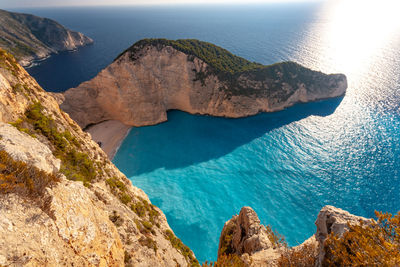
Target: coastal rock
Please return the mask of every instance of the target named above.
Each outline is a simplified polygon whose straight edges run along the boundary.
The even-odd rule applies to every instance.
[[[8,124],[0,122],[0,150],[6,151],[10,156],[16,160],[21,161],[34,166],[49,173],[55,173],[59,171],[61,161],[55,158],[50,149],[45,145],[40,142],[36,139],[29,136],[28,134],[21,132],[14,127]]]
[[[265,226],[260,224],[260,221],[255,211],[249,207],[243,207],[238,215],[233,216],[230,220],[226,222],[221,233],[218,252],[218,257],[220,257],[224,254],[235,254],[241,257],[242,260],[250,266],[268,266],[273,265],[280,256],[282,248],[279,243],[273,243],[271,240],[271,232]]]
[[[29,66],[33,61],[45,59],[54,53],[65,51],[75,50],[79,47],[93,43],[93,40],[79,32],[69,30],[53,20],[28,14],[17,13],[0,10],[0,47],[9,51],[16,57],[21,65],[25,66]]]
[[[0,48],[0,149],[6,151],[14,160],[23,161],[29,166],[51,172],[60,177],[61,181],[45,188],[44,192],[38,199],[0,188],[0,265],[23,266],[156,266],[199,266],[192,251],[183,244],[174,234],[161,210],[152,205],[147,195],[140,189],[136,187],[115,167],[102,150],[67,114],[61,111],[56,100],[39,86],[36,82],[15,60],[11,55]],[[33,116],[28,121],[26,113],[34,107]],[[79,171],[86,166],[90,167],[87,171]],[[0,185],[4,182],[0,172]],[[84,176],[92,175],[91,180]],[[8,124],[13,123],[16,127]]]
[[[9,266],[122,266],[124,262],[124,249],[115,226],[109,221],[107,213],[97,206],[93,194],[81,184],[64,180],[54,187],[48,189],[40,203],[33,201],[28,201],[24,198],[15,194],[0,195],[0,259],[3,258],[2,265]]]
[[[249,62],[244,59],[234,56],[224,49],[196,40],[177,40],[200,46],[210,50],[210,46],[241,64],[254,64],[254,69],[232,72],[218,70],[204,60],[172,45],[176,41],[154,40],[141,40],[118,57],[114,62],[99,73],[95,78],[65,92],[64,97],[60,97],[61,107],[82,127],[108,120],[118,120],[126,125],[135,126],[153,125],[167,120],[167,111],[175,109],[190,113],[235,118],[248,116],[263,112],[271,112],[281,110],[300,102],[306,102],[340,96],[344,94],[347,87],[346,77],[342,74],[327,75],[320,72],[310,70],[293,62],[285,62],[267,66]]]
[[[317,229],[315,234],[298,246],[290,248],[285,246],[281,243],[274,241],[274,236],[270,229],[260,224],[260,220],[254,210],[249,207],[243,207],[238,215],[233,216],[230,220],[226,222],[221,233],[218,254],[218,258],[225,254],[235,254],[239,256],[243,263],[247,266],[276,266],[281,255],[286,255],[293,250],[298,250],[307,245],[313,250],[308,252],[316,258],[316,266],[321,266],[325,256],[324,247],[324,243],[331,232],[341,236],[348,230],[348,224],[359,224],[361,220],[363,223],[368,224],[371,219],[353,215],[346,211],[332,206],[326,206],[321,209],[315,222]]]
[[[348,224],[353,225],[360,224],[358,223],[362,222],[367,225],[371,220],[363,217],[351,214],[347,211],[328,205],[323,207],[319,213],[315,223],[317,230],[314,236],[319,248],[318,255],[318,264],[322,265],[325,254],[323,247],[324,247],[324,243],[329,234],[333,233],[341,237],[344,233],[348,231]]]

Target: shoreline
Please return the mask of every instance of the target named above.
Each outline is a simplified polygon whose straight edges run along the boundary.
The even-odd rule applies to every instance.
[[[129,133],[131,128],[131,126],[126,125],[116,120],[108,120],[91,126],[87,129],[85,131],[89,133],[94,141],[99,144],[101,148],[107,155],[111,161],[112,161],[120,146]]]

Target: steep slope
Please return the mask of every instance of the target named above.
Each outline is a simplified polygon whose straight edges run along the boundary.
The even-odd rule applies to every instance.
[[[30,65],[35,60],[40,60],[49,56],[50,54],[62,51],[72,50],[85,45],[93,43],[93,40],[79,32],[72,31],[64,27],[55,21],[50,19],[38,17],[33,15],[10,12],[4,10],[0,10],[0,47],[11,52],[18,60],[21,65],[26,66]]]
[[[10,54],[0,48],[0,265],[58,266],[62,265],[73,266],[154,266],[199,265],[192,252],[173,234],[162,211],[151,204],[146,194],[131,183],[109,160],[101,149],[66,113],[62,112],[54,98],[40,88],[36,82],[15,60]]]
[[[343,95],[347,87],[346,77],[341,74],[328,75],[305,68],[293,62],[285,62],[267,66],[251,62],[236,56],[217,46],[196,40],[181,40],[173,41],[162,39],[146,39],[136,43],[118,57],[113,63],[103,70],[93,79],[65,92],[61,108],[69,114],[82,127],[110,119],[118,120],[127,125],[136,126],[151,125],[167,120],[167,110],[176,109],[195,114],[203,114],[236,118],[253,115],[262,112],[278,111],[300,102],[308,102]]]

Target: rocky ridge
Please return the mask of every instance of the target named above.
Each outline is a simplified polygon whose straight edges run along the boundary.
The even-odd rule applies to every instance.
[[[17,13],[0,10],[0,47],[11,52],[18,60],[22,66],[27,66],[31,65],[33,61],[41,60],[48,57],[52,54],[64,51],[74,50],[80,47],[93,43],[93,40],[79,32],[70,30],[53,20],[47,18],[43,18],[28,14]]]
[[[162,211],[153,205],[143,191],[135,187],[110,161],[98,145],[65,113],[61,111],[55,99],[40,88],[34,79],[6,52],[0,49],[0,251],[0,265],[54,266],[66,265],[83,266],[174,266],[199,265],[193,253],[173,234]],[[46,177],[54,182],[43,184]]]
[[[343,95],[347,87],[346,77],[342,74],[334,74],[328,75],[308,69],[294,62],[285,62],[267,66],[251,62],[233,55],[227,51],[211,44],[195,40],[181,40],[173,41],[161,39],[146,39],[138,42],[119,56],[114,62],[99,73],[95,78],[67,91],[60,97],[61,107],[83,128],[89,125],[112,119],[131,126],[140,126],[156,124],[167,120],[167,110],[176,109],[190,113],[235,118],[253,115],[262,112],[271,112],[281,110],[300,102],[314,101]],[[240,68],[234,67],[239,64]]]

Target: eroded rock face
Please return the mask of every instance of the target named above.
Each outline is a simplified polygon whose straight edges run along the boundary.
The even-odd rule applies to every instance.
[[[67,114],[60,110],[57,102],[50,94],[46,93],[26,71],[0,49],[0,149],[6,150],[11,157],[48,172],[54,172],[62,177],[61,182],[49,187],[39,199],[29,199],[25,196],[5,192],[0,189],[0,265],[23,266],[125,266],[186,266],[196,261],[194,255],[190,250],[183,255],[179,248],[170,241],[171,237],[176,238],[168,224],[165,215],[156,207],[152,205],[147,195],[140,189],[134,186],[110,161],[102,150]],[[42,113],[52,120],[52,124],[60,132],[68,131],[78,145],[74,147],[78,152],[86,154],[89,160],[95,162],[97,167],[96,176],[86,187],[81,182],[66,180],[60,170],[60,162],[54,155],[54,146],[41,132],[35,132],[35,138],[8,124],[24,117],[28,108],[38,101],[43,107]],[[116,186],[110,186],[110,179],[123,189],[124,202],[121,193]],[[193,260],[187,257],[189,253]]]
[[[218,254],[218,258],[223,254],[237,254],[245,262],[250,266],[265,266],[265,264],[270,265],[274,264],[281,252],[281,247],[270,240],[268,231],[265,226],[261,225],[258,217],[255,211],[249,207],[243,207],[238,215],[234,216],[230,220],[226,222],[221,233]]]
[[[342,236],[348,229],[348,224],[359,224],[361,220],[363,223],[368,224],[371,219],[353,215],[346,211],[332,206],[324,206],[319,213],[315,223],[317,227],[316,233],[299,246],[291,248],[287,248],[279,244],[275,244],[271,242],[270,235],[266,227],[260,224],[260,220],[254,210],[249,207],[243,207],[238,215],[233,216],[230,220],[226,222],[221,233],[218,254],[219,258],[223,254],[237,254],[247,266],[276,266],[281,254],[300,249],[306,245],[311,245],[317,257],[316,262],[316,266],[321,266],[325,255],[323,248],[326,239],[330,233]]]
[[[234,82],[222,79],[217,73],[211,73],[209,65],[199,58],[188,55],[170,46],[157,46],[147,45],[136,50],[126,52],[98,74],[95,78],[65,92],[61,108],[65,111],[83,128],[90,124],[94,124],[106,120],[118,120],[127,125],[136,126],[153,125],[167,120],[167,110],[176,109],[195,114],[202,114],[235,118],[253,115],[262,112],[269,112],[281,110],[300,102],[306,102],[339,96],[344,94],[347,87],[346,77],[341,74],[329,75],[307,69],[293,62],[283,63],[265,71],[244,73],[233,77]],[[285,76],[290,76],[290,84],[285,81]],[[297,69],[302,73],[296,73]],[[198,78],[206,73],[204,77]]]
[[[49,173],[55,173],[59,171],[61,161],[55,158],[50,149],[45,145],[40,142],[36,139],[29,136],[28,134],[21,132],[14,127],[8,124],[0,122],[0,150],[6,151],[10,156],[16,160],[21,161],[34,166]]]
[[[359,224],[361,222],[367,224],[372,220],[362,217],[351,214],[347,211],[328,205],[323,207],[319,213],[315,223],[317,230],[314,236],[319,248],[318,257],[318,264],[321,265],[323,261],[325,254],[323,247],[326,239],[331,232],[341,237],[344,233],[348,231],[348,224],[353,225]]]
[[[124,266],[124,248],[116,228],[108,218],[108,214],[98,206],[92,193],[81,184],[64,180],[49,190],[43,195],[43,200],[40,204],[33,201],[29,201],[15,194],[0,195],[0,260],[0,264],[5,266],[12,265],[20,266],[24,265],[35,266],[58,266],[62,265],[73,266]]]

